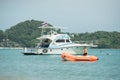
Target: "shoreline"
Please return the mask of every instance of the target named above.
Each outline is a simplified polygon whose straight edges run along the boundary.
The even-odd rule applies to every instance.
[[[120,49],[120,48],[90,48],[93,49]]]
[[[0,49],[23,49],[23,47],[0,47]]]
[[[0,49],[24,49],[24,47],[0,47]],[[92,49],[118,49],[119,51],[120,48],[89,48]]]

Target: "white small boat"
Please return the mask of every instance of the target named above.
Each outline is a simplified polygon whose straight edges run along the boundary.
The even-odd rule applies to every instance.
[[[53,31],[53,27],[45,27],[45,28],[41,28],[42,30],[42,36],[36,39],[39,39],[40,41],[37,46],[36,48],[31,48],[33,49],[29,48],[25,48],[24,53],[26,55],[32,55],[47,54],[63,54],[61,53],[65,52],[73,54],[82,54],[79,52],[82,52],[82,48],[85,46],[92,46],[88,44],[77,44],[72,42],[69,36],[70,35],[64,34],[58,34],[57,32]],[[44,35],[45,29],[49,29],[48,28],[52,30],[47,33],[45,34]]]

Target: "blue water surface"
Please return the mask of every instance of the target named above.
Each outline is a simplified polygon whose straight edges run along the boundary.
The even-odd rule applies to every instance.
[[[62,61],[61,56],[62,55],[36,55],[26,56],[22,54],[22,50],[3,49],[0,49],[0,80],[120,80],[120,49],[89,49],[88,52],[89,55],[94,55],[100,58],[99,59],[99,60],[95,62],[78,62]]]

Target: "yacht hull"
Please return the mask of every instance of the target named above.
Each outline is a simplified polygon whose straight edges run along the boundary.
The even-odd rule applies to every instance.
[[[25,48],[25,50],[23,54],[26,55],[34,55],[47,54],[63,54],[61,53],[65,52],[73,54],[82,54],[82,47],[78,47],[77,45],[77,47],[73,46],[74,47],[69,47],[55,48]]]

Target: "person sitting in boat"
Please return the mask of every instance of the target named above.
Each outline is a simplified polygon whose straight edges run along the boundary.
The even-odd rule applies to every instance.
[[[85,45],[83,48],[83,56],[87,56],[87,49]]]

